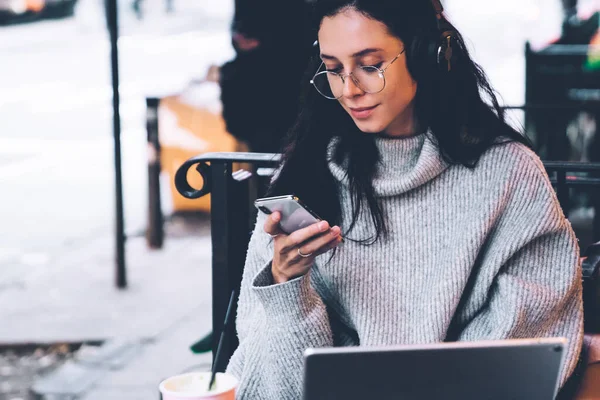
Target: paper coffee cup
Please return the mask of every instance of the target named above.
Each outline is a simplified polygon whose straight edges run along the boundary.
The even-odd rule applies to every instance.
[[[235,400],[235,390],[238,384],[237,380],[234,376],[223,373],[217,373],[215,383],[211,391],[208,390],[211,374],[210,372],[193,372],[171,377],[160,383],[159,389],[162,394],[163,400]]]

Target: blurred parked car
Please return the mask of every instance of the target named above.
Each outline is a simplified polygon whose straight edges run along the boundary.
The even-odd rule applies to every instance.
[[[0,23],[4,23],[15,22],[34,18],[34,19],[46,17],[66,17],[74,15],[74,10],[77,0],[0,0]]]

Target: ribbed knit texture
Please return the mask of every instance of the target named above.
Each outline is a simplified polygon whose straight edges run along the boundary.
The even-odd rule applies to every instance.
[[[459,340],[464,341],[563,336],[570,341],[561,376],[561,386],[574,369],[583,338],[583,313],[578,242],[562,211],[539,158],[523,145],[514,142],[488,149],[474,170],[458,165],[447,166],[427,133],[404,139],[375,139],[382,157],[373,187],[380,199],[390,234],[369,247],[346,239],[328,264],[329,254],[318,257],[309,274],[282,284],[273,285],[270,268],[274,248],[271,239],[263,230],[264,216],[259,216],[249,247],[240,296],[237,323],[240,346],[231,359],[228,370],[240,379],[238,399],[301,399],[304,350],[310,347],[418,344]],[[348,238],[365,239],[374,233],[370,217],[364,212]],[[352,212],[347,190],[342,193],[342,230],[350,224]],[[343,188],[347,188],[345,168],[332,162],[329,168]]]

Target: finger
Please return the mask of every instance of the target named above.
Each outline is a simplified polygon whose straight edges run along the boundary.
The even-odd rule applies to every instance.
[[[341,229],[337,226],[335,226],[326,233],[308,242],[302,244],[299,248],[301,248],[301,252],[304,254],[316,253],[341,237]]]
[[[342,236],[338,236],[338,237],[334,239],[325,246],[321,248],[313,254],[315,257],[321,255],[330,251],[339,246],[343,241],[343,240]]]
[[[289,250],[297,247],[310,240],[316,236],[321,235],[329,230],[329,225],[327,221],[321,221],[316,223],[302,229],[296,231],[292,233],[288,236],[287,240],[284,245],[284,250]]]
[[[272,237],[277,236],[284,232],[280,229],[279,223],[281,219],[281,214],[278,212],[274,212],[268,216],[265,221],[264,226],[264,231]]]

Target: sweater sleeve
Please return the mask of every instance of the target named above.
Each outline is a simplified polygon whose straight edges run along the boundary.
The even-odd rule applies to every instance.
[[[272,284],[271,263],[273,252],[273,242],[263,230],[265,216],[259,215],[249,246],[241,287],[236,323],[240,345],[230,360],[227,370],[239,379],[237,399],[299,399],[302,393],[303,353],[308,348],[333,346],[333,338],[325,304],[311,285],[310,273],[282,284]]]
[[[473,312],[460,333],[458,339],[468,341],[487,339],[565,337],[569,342],[560,377],[561,387],[573,371],[577,362],[583,339],[583,326],[582,277],[578,243],[570,224],[564,215],[541,163],[533,153],[522,152],[515,162],[511,177],[507,181],[502,211],[480,257],[483,270],[497,271],[487,293],[482,295],[481,307]]]

